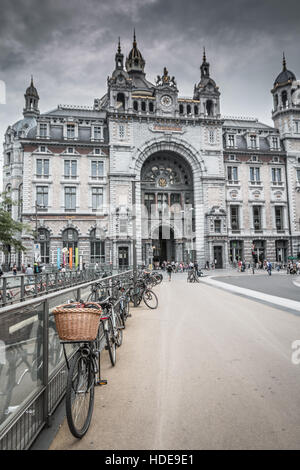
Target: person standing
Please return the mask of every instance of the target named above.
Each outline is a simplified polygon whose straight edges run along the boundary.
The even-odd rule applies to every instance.
[[[17,267],[15,263],[14,264],[12,270],[13,271],[13,275],[16,276],[17,274]]]
[[[269,275],[271,275],[272,267],[272,265],[270,261],[267,261],[266,266],[267,271]]]

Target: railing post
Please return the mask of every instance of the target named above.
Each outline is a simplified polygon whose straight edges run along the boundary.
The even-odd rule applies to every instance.
[[[45,299],[43,306],[43,384],[45,388],[43,398],[43,416],[45,424],[50,427],[49,406],[49,373],[48,369],[49,349],[49,301]]]
[[[2,298],[2,304],[5,305],[6,305],[6,296],[7,282],[7,278],[5,277],[3,277],[3,281]]]
[[[46,294],[48,294],[49,282],[49,273],[46,273],[46,288],[45,288],[46,290]]]
[[[25,290],[24,275],[21,275],[20,280],[21,285],[20,290],[20,301],[24,301],[25,295]]]

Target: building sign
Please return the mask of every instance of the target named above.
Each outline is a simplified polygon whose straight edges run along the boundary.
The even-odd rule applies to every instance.
[[[182,127],[171,125],[163,125],[157,124],[153,126],[153,130],[156,131],[166,131],[177,132],[181,132],[183,131]]]

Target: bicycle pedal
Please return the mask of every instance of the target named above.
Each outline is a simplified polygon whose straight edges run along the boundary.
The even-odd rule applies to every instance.
[[[125,326],[120,326],[119,325],[118,330],[125,329]]]
[[[127,317],[127,318],[132,317],[132,314],[128,314]]]
[[[104,379],[100,379],[102,380],[97,381],[97,385],[101,386],[102,385],[107,385],[108,381]]]

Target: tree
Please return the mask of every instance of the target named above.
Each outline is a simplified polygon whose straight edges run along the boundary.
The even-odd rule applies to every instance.
[[[2,245],[2,249],[6,254],[8,251],[8,247],[14,247],[16,251],[26,251],[26,249],[22,243],[21,238],[22,231],[31,232],[31,228],[27,224],[14,220],[11,215],[11,209],[12,205],[16,205],[18,203],[13,202],[8,192],[3,192],[0,196],[0,245]]]

